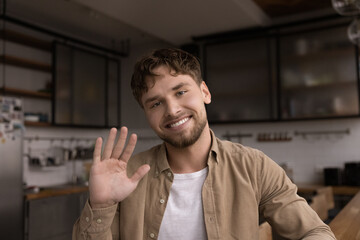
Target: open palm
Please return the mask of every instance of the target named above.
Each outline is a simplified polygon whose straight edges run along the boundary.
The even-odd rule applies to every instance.
[[[135,147],[137,139],[136,135],[132,134],[127,145],[125,145],[127,137],[128,131],[126,127],[122,127],[118,141],[114,147],[117,130],[114,128],[111,129],[102,155],[101,157],[102,139],[98,138],[96,141],[93,158],[93,164],[91,168],[89,181],[90,203],[93,208],[102,208],[110,206],[121,201],[131,194],[135,189],[138,183],[141,179],[150,169],[149,165],[143,165],[135,172],[133,176],[129,178],[127,174],[127,163],[131,156]]]

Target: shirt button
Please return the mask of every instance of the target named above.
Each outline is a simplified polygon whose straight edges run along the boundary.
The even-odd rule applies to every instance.
[[[85,218],[86,222],[89,222],[89,217],[87,217]]]
[[[171,173],[171,172],[168,172],[167,174],[170,178],[172,174]]]
[[[103,221],[101,219],[97,219],[96,223],[97,222],[99,224]]]
[[[150,233],[149,237],[150,235],[150,238],[155,238],[155,234],[154,233]]]
[[[160,203],[162,204],[166,202],[165,201],[164,199],[160,199]]]

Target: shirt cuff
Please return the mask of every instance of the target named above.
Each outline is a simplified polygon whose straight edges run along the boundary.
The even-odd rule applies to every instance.
[[[85,205],[80,217],[80,226],[83,231],[87,231],[89,233],[98,233],[103,232],[109,230],[113,221],[116,211],[118,204],[114,204],[114,205],[106,208],[94,209],[92,209],[90,205],[88,200]]]

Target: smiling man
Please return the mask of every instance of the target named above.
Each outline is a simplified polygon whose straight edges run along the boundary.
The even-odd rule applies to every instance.
[[[296,194],[297,189],[279,166],[260,151],[234,143],[218,139],[210,129],[207,119],[205,104],[211,103],[211,93],[202,79],[199,62],[194,56],[177,49],[160,49],[141,59],[136,63],[131,85],[134,96],[142,108],[151,127],[164,143],[149,150],[132,156],[136,141],[136,135],[132,133],[126,145],[127,127],[121,127],[119,139],[115,144],[117,129],[111,129],[102,154],[102,139],[98,138],[95,145],[93,165],[91,169],[89,187],[90,197],[80,217],[74,226],[73,239],[155,239],[168,240],[179,239],[194,240],[217,239],[259,239],[259,216],[264,217],[277,233],[289,239],[335,239],[329,227],[322,222],[314,211],[308,206],[307,202]]]

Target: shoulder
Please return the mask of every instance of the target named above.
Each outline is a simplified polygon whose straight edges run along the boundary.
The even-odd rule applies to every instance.
[[[227,160],[236,161],[246,161],[251,162],[258,161],[262,161],[267,158],[268,158],[263,152],[257,149],[247,146],[245,146],[239,143],[235,143],[230,141],[223,140],[216,138],[217,143],[218,147],[218,152],[217,154],[221,157]]]
[[[268,156],[260,150],[237,143],[232,142],[216,138],[217,143],[218,147],[217,156],[218,163],[225,168],[229,168],[229,170],[234,171],[240,171],[252,175],[261,175],[265,173],[277,171],[279,170],[280,166],[276,163]]]

